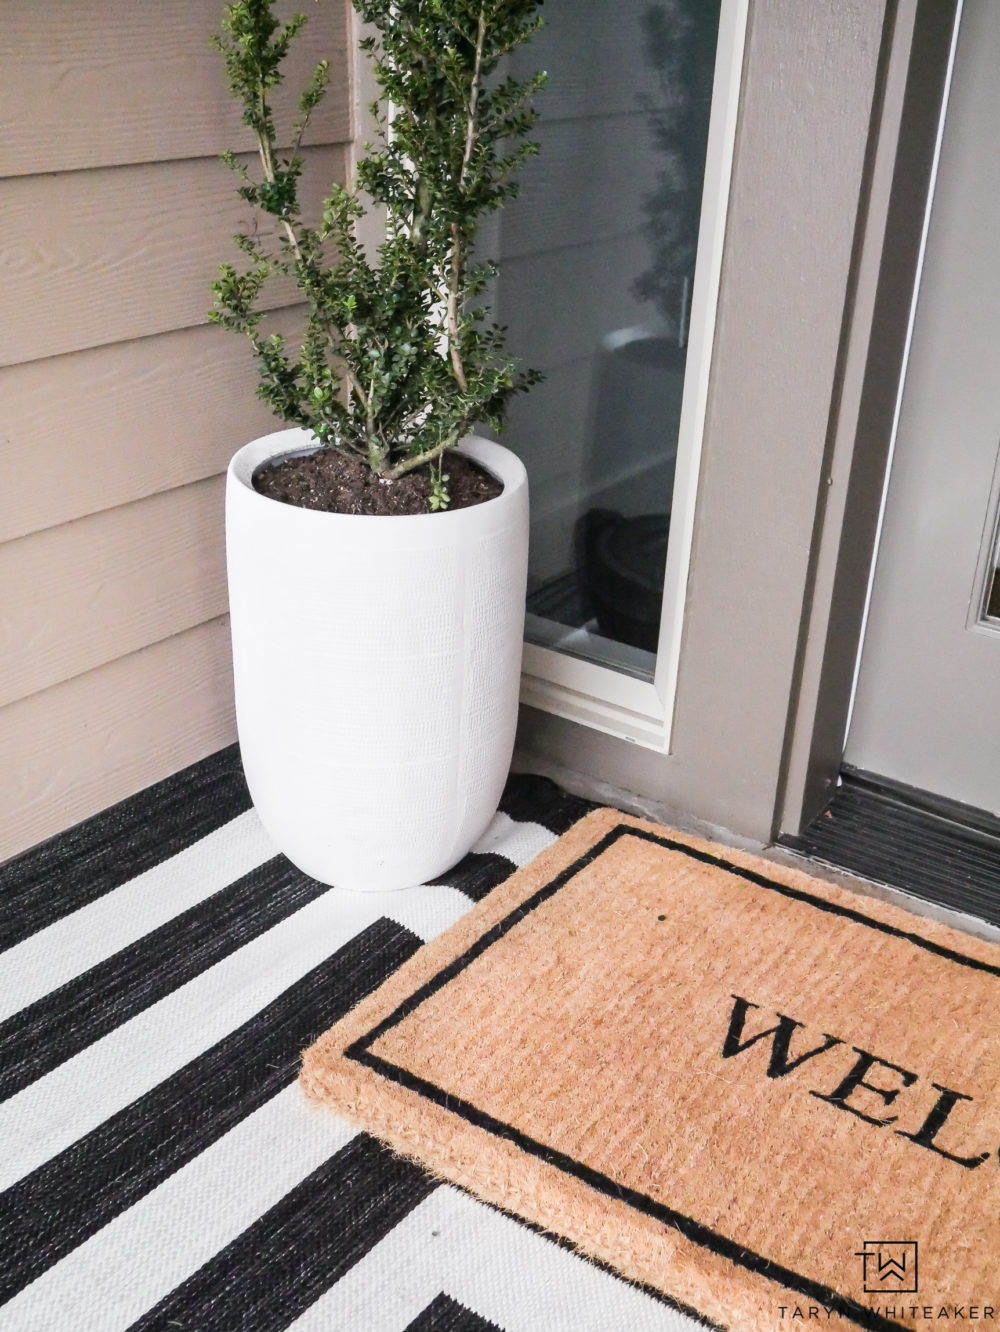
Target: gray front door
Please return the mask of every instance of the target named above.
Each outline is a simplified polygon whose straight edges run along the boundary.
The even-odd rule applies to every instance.
[[[995,584],[1000,436],[1000,77],[1000,5],[994,0],[966,0],[962,16],[895,444],[845,761],[855,767],[1000,814],[1000,624]]]

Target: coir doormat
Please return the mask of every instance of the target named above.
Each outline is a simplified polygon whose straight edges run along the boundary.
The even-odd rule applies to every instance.
[[[575,1243],[580,1249],[733,1329],[771,1329],[802,1322],[870,1328],[1000,1320],[1000,948],[788,869],[607,810],[595,811],[419,953],[305,1053],[304,1088],[446,1179]]]

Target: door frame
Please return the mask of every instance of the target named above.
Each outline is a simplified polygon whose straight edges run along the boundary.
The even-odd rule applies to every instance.
[[[812,594],[806,609],[775,832],[796,835],[824,810],[838,779],[850,720],[902,395],[908,353],[963,0],[912,0],[899,4],[887,71],[881,125],[873,148],[867,219],[860,236],[853,314],[845,341],[840,393],[832,416],[827,495],[818,507]]]

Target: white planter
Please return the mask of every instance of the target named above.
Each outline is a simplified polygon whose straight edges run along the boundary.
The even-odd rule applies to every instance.
[[[237,721],[243,764],[255,808],[275,844],[302,870],[321,881],[350,889],[385,890],[423,883],[452,867],[481,836],[495,812],[510,764],[517,713],[527,564],[528,496],[525,467],[508,449],[471,437],[460,447],[505,483],[502,495],[485,503],[444,513],[373,517],[316,512],[277,502],[252,489],[251,474],[270,458],[312,445],[308,432],[292,428],[257,439],[236,452],[228,470],[226,508],[227,553]]]

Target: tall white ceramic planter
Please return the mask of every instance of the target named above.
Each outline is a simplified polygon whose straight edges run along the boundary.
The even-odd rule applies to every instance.
[[[372,517],[315,512],[278,502],[254,491],[250,477],[265,460],[312,445],[308,432],[292,429],[265,436],[239,449],[228,469],[226,507],[227,555],[238,731],[244,768],[255,808],[276,845],[306,873],[326,883],[358,890],[386,890],[422,883],[450,869],[482,835],[497,807],[511,759],[517,711],[527,566],[528,494],[524,466],[508,449],[473,437],[460,446],[504,483],[503,494],[483,504],[442,513]]]

